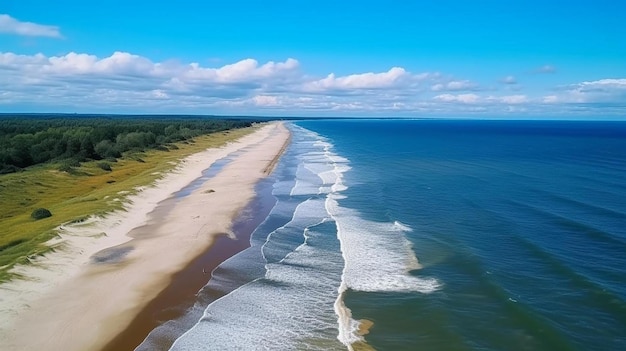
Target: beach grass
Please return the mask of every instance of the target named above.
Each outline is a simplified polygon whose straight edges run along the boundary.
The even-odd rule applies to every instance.
[[[133,194],[138,187],[149,185],[175,167],[182,158],[212,147],[218,147],[252,132],[256,127],[250,127],[209,134],[197,137],[192,140],[169,145],[168,149],[152,150],[141,152],[128,152],[116,160],[83,162],[79,167],[65,168],[59,163],[48,163],[28,168],[22,172],[0,175],[0,282],[12,279],[10,269],[17,264],[28,264],[33,257],[44,254],[53,248],[43,244],[55,236],[55,228],[66,223],[83,220],[92,215],[102,215],[110,211],[122,209],[129,195]],[[30,216],[37,208],[44,208],[53,213],[51,217],[36,220]]]

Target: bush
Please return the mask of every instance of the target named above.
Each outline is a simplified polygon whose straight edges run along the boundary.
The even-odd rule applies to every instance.
[[[52,216],[52,214],[48,209],[42,208],[37,208],[31,213],[31,217],[36,220],[38,220]]]
[[[21,168],[11,165],[3,165],[5,166],[0,166],[0,174],[5,174],[14,173],[22,170]]]
[[[58,169],[59,171],[71,173],[73,172],[75,167],[80,167],[81,165],[79,161],[75,159],[67,159],[63,161],[62,161]]]
[[[71,167],[80,167],[81,165],[80,160],[76,158],[71,158],[64,161],[64,163],[65,163]]]
[[[102,158],[113,158],[121,156],[120,152],[117,148],[116,144],[109,140],[106,139],[99,142],[94,146],[94,150],[96,154],[97,154]]]
[[[100,162],[96,165],[103,170],[108,171],[112,171],[111,165],[109,163],[105,162]]]

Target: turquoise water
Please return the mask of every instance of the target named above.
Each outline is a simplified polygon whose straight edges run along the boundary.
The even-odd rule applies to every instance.
[[[378,350],[626,350],[626,123],[570,122],[382,120],[317,120],[292,123],[293,140],[271,180],[276,207],[252,235],[251,248],[227,261],[199,297],[221,289],[230,293],[200,306],[204,314],[171,348],[175,350],[347,350],[353,342],[363,340]],[[369,334],[362,336],[355,332],[362,318],[374,322]]]

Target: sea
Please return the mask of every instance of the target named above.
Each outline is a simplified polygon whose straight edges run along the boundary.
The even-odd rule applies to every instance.
[[[211,280],[197,295],[196,305],[177,321],[171,321],[154,331],[138,349],[147,349],[165,335],[176,335],[172,350],[626,350],[626,122],[473,120],[412,120],[400,119],[328,120],[319,119],[287,122],[293,138],[272,175],[261,184],[275,203],[250,236],[250,247],[229,259],[213,271]]]

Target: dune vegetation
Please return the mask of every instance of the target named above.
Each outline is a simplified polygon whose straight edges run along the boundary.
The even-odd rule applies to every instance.
[[[11,278],[9,271],[16,263],[26,264],[34,257],[50,250],[44,243],[55,236],[55,228],[65,223],[82,220],[91,215],[101,215],[122,207],[125,199],[134,192],[137,187],[148,185],[176,166],[177,162],[186,156],[211,147],[217,147],[251,132],[255,127],[247,127],[219,131],[203,135],[194,135],[175,142],[165,142],[139,148],[133,148],[120,152],[116,156],[87,158],[61,157],[23,168],[14,172],[0,175],[0,282]],[[47,216],[44,210],[50,211],[51,216]]]

